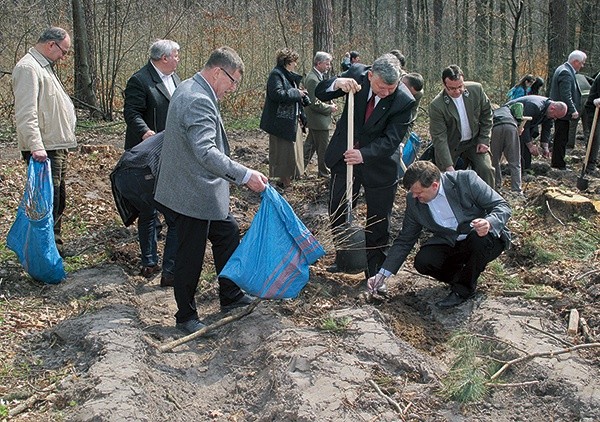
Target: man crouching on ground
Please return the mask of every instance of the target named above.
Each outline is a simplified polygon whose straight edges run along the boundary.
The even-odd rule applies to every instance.
[[[417,271],[450,285],[451,291],[446,298],[436,303],[439,308],[448,308],[461,304],[475,294],[478,278],[488,263],[498,257],[510,244],[510,233],[505,226],[512,213],[508,203],[472,170],[451,171],[443,173],[430,161],[417,161],[407,168],[402,181],[404,188],[408,190],[403,224],[378,274],[368,280],[368,285],[371,292],[385,291],[385,279],[399,270],[424,229],[432,233],[415,257],[414,266]]]

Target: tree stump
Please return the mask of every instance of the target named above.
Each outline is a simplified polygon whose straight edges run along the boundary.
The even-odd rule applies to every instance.
[[[546,213],[551,213],[556,217],[562,220],[573,220],[576,216],[585,217],[590,217],[599,213],[593,201],[588,198],[574,192],[561,190],[557,188],[548,188],[540,198],[542,207]]]

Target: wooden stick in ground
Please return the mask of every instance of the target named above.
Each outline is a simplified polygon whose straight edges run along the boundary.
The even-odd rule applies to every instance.
[[[262,300],[260,298],[254,300],[251,304],[234,314],[223,318],[193,333],[171,342],[164,345],[159,346],[158,349],[161,352],[167,352],[178,346],[202,336],[209,332],[235,321],[251,313]]]
[[[539,352],[520,357],[507,362],[490,378],[490,382],[496,379],[507,369],[512,365],[528,360],[538,357],[550,357],[561,354],[569,353],[580,349],[591,348],[596,348],[600,347],[600,343],[593,343],[589,344],[583,344],[563,349],[545,352]]]
[[[347,125],[347,150],[354,148],[354,94],[351,90],[348,94],[347,103],[347,116],[348,120]],[[347,164],[346,185],[346,196],[348,216],[348,222],[350,222],[352,209],[353,185],[353,165]]]

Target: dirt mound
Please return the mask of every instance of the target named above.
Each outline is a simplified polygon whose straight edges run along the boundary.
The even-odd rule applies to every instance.
[[[13,420],[136,421],[344,421],[453,420],[485,421],[600,420],[599,349],[592,348],[545,356],[551,352],[592,342],[600,327],[598,247],[587,259],[543,255],[530,240],[559,233],[562,242],[590,241],[574,222],[557,223],[538,200],[544,189],[562,180],[569,187],[576,179],[574,172],[555,174],[543,162],[525,188],[530,200],[511,201],[520,218],[511,220],[515,246],[498,260],[498,268],[486,270],[476,298],[454,309],[442,311],[432,305],[448,293],[444,286],[413,271],[410,262],[389,282],[389,298],[366,302],[362,277],[329,273],[324,269],[334,261],[327,224],[326,181],[311,174],[284,192],[284,196],[329,253],[311,268],[311,281],[296,300],[261,302],[254,312],[199,339],[184,344],[165,354],[155,348],[183,336],[174,326],[175,305],[172,290],[159,288],[159,277],[149,281],[140,277],[135,228],[124,229],[118,221],[106,177],[120,154],[120,139],[115,140],[116,147],[72,155],[69,184],[70,203],[66,215],[67,244],[73,256],[66,260],[72,268],[67,281],[55,286],[42,286],[26,278],[18,264],[10,260],[0,271],[5,340],[4,367],[32,367],[37,391],[26,387],[16,378],[0,390],[10,410],[23,406]],[[448,382],[460,368],[460,352],[452,343],[461,336],[480,345],[470,358],[487,380],[504,362],[533,353],[540,354],[510,366],[481,399],[468,405],[448,396]],[[233,155],[240,161],[266,172],[266,137],[260,133],[230,133]],[[209,249],[197,298],[201,318],[209,324],[225,317],[220,311]],[[2,165],[2,186],[7,213],[0,220],[3,234],[10,225],[10,210],[18,203],[24,170],[13,159]],[[258,206],[260,197],[243,188],[232,188],[232,211],[245,232]],[[570,308],[578,308],[590,327],[590,336],[565,334]],[[394,210],[394,231],[400,227],[404,205],[401,192]],[[538,283],[546,289],[527,296],[524,288]],[[600,179],[593,178],[589,194],[599,195]],[[509,290],[513,277],[527,284]],[[99,137],[89,145],[105,144],[108,139]],[[365,214],[359,205],[355,215]]]

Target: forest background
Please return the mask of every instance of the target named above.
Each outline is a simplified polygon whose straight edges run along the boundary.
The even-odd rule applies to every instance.
[[[213,49],[227,44],[239,52],[247,68],[240,89],[224,101],[222,108],[227,121],[256,127],[263,103],[266,79],[275,62],[275,52],[286,45],[300,53],[298,72],[304,74],[311,70],[313,53],[321,49],[334,55],[334,73],[339,72],[339,62],[346,51],[358,49],[365,64],[391,49],[399,49],[407,58],[407,70],[421,73],[425,79],[425,106],[441,90],[440,73],[448,64],[458,64],[466,74],[466,79],[482,82],[493,102],[503,104],[506,92],[522,74],[529,73],[548,79],[554,69],[565,61],[570,51],[580,49],[588,53],[588,61],[582,72],[592,77],[600,68],[600,3],[596,0],[331,0],[237,0],[209,1],[175,0],[167,2],[140,0],[102,0],[38,1],[0,0],[0,103],[3,140],[15,136],[10,123],[13,116],[13,102],[10,74],[15,64],[35,42],[43,29],[51,25],[64,27],[73,35],[73,54],[57,66],[59,75],[79,107],[90,110],[90,115],[107,121],[120,120],[126,80],[147,61],[149,44],[159,38],[173,39],[181,45],[179,74],[184,80],[200,69]]]

